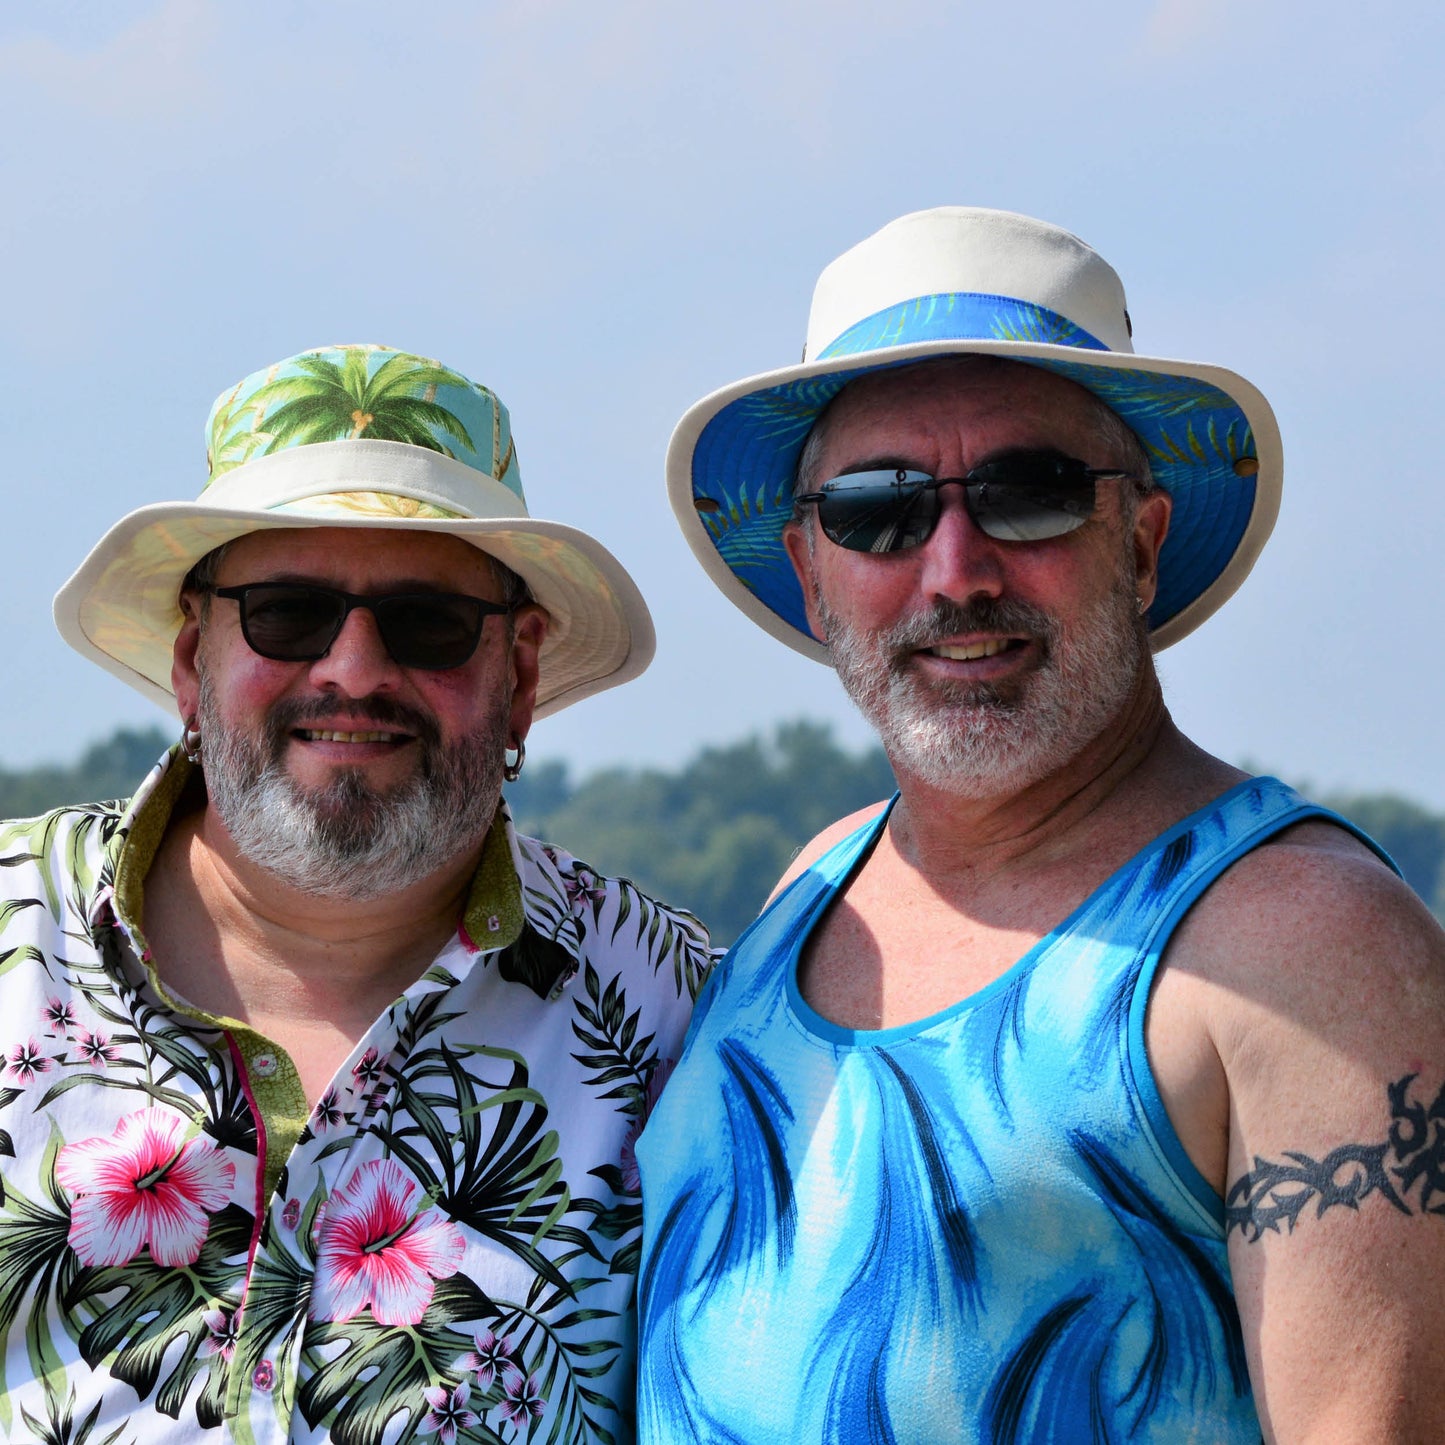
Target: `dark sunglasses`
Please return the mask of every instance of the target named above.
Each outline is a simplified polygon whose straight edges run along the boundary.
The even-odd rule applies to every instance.
[[[513,608],[467,595],[436,592],[356,595],[317,584],[273,582],[210,588],[214,595],[238,601],[243,638],[255,653],[270,660],[311,663],[325,656],[340,633],[349,614],[358,607],[372,613],[389,656],[400,666],[432,671],[461,667],[476,651],[486,616],[508,614]]]
[[[934,478],[924,472],[893,468],[859,471],[828,480],[820,490],[796,496],[794,505],[815,504],[822,532],[835,544],[857,552],[890,553],[924,545],[932,535],[941,512],[940,488],[954,483],[963,487],[966,512],[985,535],[1003,541],[1033,542],[1062,536],[1078,528],[1094,514],[1097,480],[1129,478],[1125,471],[1093,468],[1076,459],[1043,451],[1013,453],[980,464],[961,477]]]

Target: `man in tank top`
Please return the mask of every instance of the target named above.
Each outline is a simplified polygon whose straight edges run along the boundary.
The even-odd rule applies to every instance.
[[[808,845],[705,991],[679,1065],[639,1147],[644,1199],[639,1427],[646,1445],[686,1441],[1435,1441],[1445,1430],[1445,936],[1368,840],[1272,779],[1251,778],[1200,750],[1170,721],[1150,653],[1193,630],[1239,586],[1273,526],[1282,481],[1279,430],[1261,393],[1228,370],[1134,355],[1120,280],[1091,248],[1050,224],[996,211],[946,207],[898,219],[827,267],[816,290],[803,363],[720,390],[686,414],[668,457],[673,501],[693,549],[726,594],[775,637],[833,666],[882,739],[899,783],[895,800],[841,821]]]

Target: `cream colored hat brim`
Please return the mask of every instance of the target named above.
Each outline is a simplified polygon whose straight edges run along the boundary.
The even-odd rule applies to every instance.
[[[626,570],[604,546],[572,526],[528,517],[519,497],[495,482],[486,493],[495,516],[448,518],[402,515],[405,500],[455,510],[451,469],[467,472],[466,485],[475,494],[476,471],[437,453],[389,442],[349,442],[305,447],[258,460],[223,476],[197,501],[153,504],[128,515],[109,530],[55,597],[54,614],[59,632],[70,645],[165,709],[176,709],[170,683],[173,645],[183,621],[178,602],[180,584],[192,566],[215,547],[251,532],[296,528],[348,528],[446,533],[464,539],[518,573],[551,620],[541,654],[536,716],[541,718],[587,696],[628,681],[645,670],[655,651],[654,629],[646,604]],[[380,488],[401,500],[397,516],[323,509],[335,493]],[[257,469],[264,471],[270,507],[225,506],[225,495],[256,491]],[[383,469],[368,468],[367,448],[379,459]]]

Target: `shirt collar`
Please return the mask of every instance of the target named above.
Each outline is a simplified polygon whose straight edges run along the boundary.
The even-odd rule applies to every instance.
[[[185,758],[178,745],[169,750],[132,798],[112,840],[114,886],[101,889],[93,902],[89,921],[93,929],[114,921],[124,928],[143,958],[146,954],[138,922],[143,915],[143,885],[179,802],[190,785],[200,786],[199,769]],[[500,802],[472,880],[459,929],[462,941],[473,951],[489,952],[513,946],[522,935],[525,919],[514,831],[506,805]]]

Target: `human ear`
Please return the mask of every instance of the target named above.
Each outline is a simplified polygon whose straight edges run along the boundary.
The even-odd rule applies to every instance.
[[[197,657],[201,638],[200,595],[194,592],[181,593],[178,603],[183,619],[173,647],[171,680],[180,716],[189,723],[197,714],[199,706],[199,677]]]
[[[523,740],[529,731],[535,706],[539,675],[540,652],[551,620],[544,608],[534,603],[527,603],[514,613],[510,662],[513,690],[509,716],[511,736]]]
[[[1141,612],[1147,612],[1157,592],[1159,555],[1167,535],[1172,511],[1172,497],[1161,489],[1155,489],[1139,500],[1135,514],[1132,543],[1136,576],[1136,594],[1139,599]]]
[[[814,544],[804,525],[796,520],[789,520],[782,532],[782,540],[790,562],[799,581],[810,631],[815,639],[826,644],[827,637],[816,607],[814,576]]]

